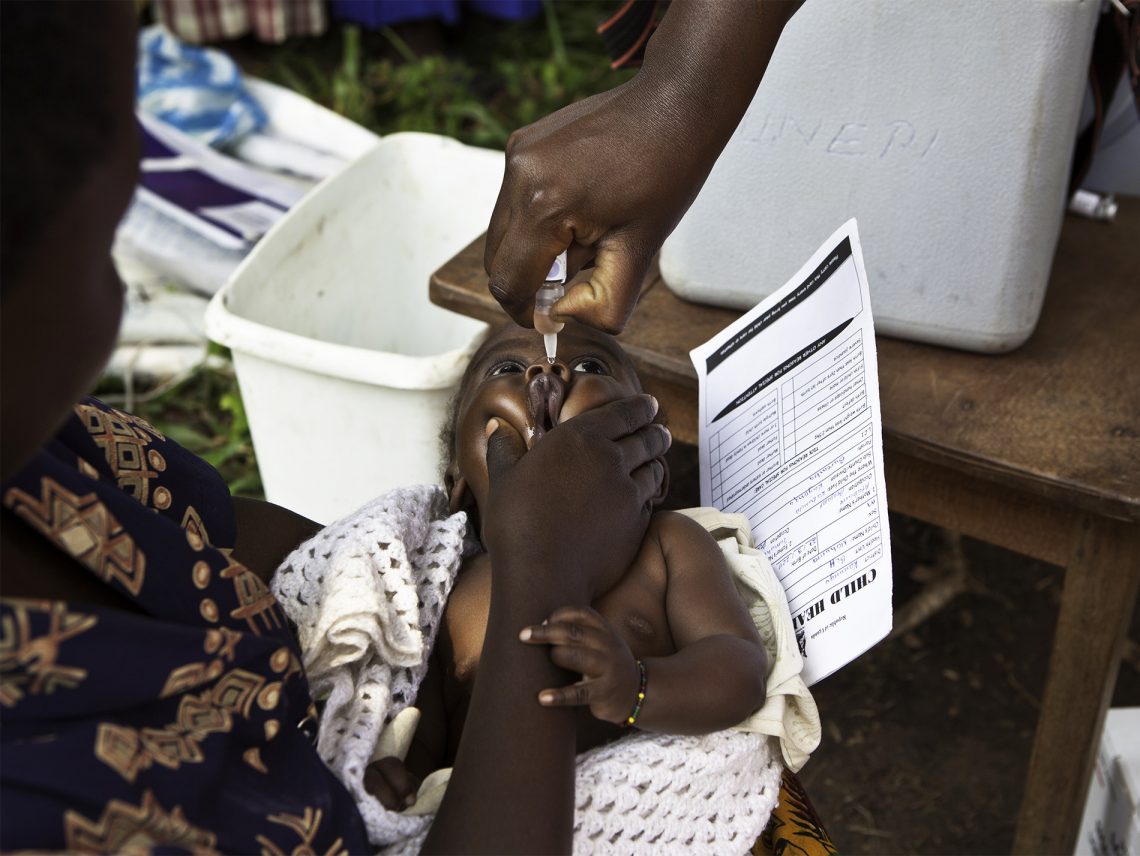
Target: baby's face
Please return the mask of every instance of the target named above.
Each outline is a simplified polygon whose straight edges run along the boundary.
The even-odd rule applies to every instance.
[[[532,330],[509,325],[494,332],[475,355],[466,376],[457,413],[452,476],[460,476],[478,507],[483,505],[488,490],[486,426],[494,418],[516,431],[530,450],[551,429],[574,416],[610,402],[640,393],[641,385],[632,365],[611,336],[571,321],[558,336],[557,360],[548,364],[542,337]]]

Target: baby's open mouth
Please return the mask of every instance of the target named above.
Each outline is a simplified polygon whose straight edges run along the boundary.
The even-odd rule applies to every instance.
[[[558,424],[560,411],[563,403],[565,388],[564,383],[558,376],[551,373],[544,372],[537,374],[527,385],[527,407],[534,431],[531,445],[541,439],[543,435]]]

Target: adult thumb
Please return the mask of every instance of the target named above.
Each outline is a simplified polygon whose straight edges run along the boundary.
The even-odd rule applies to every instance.
[[[489,433],[486,456],[489,482],[493,486],[526,452],[525,443],[520,435],[508,424],[497,419],[492,419],[488,424],[487,429]]]
[[[650,261],[651,255],[617,242],[599,248],[595,257],[595,266],[589,280],[573,285],[555,307],[555,316],[569,317],[611,334],[618,334],[625,328],[637,302]]]

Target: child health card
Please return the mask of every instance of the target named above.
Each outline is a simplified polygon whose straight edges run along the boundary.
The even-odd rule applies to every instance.
[[[699,377],[699,448],[702,504],[749,517],[757,546],[768,556],[786,592],[799,647],[805,662],[803,677],[809,685],[842,667],[888,634],[892,626],[892,572],[883,461],[876,350],[867,279],[854,218],[833,234],[789,282],[708,342],[690,352]]]

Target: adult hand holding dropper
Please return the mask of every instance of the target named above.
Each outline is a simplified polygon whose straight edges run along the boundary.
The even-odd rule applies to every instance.
[[[508,142],[505,178],[488,227],[484,260],[491,293],[520,326],[534,326],[535,298],[557,256],[566,251],[568,279],[593,260],[595,266],[589,277],[569,287],[550,315],[554,320],[572,318],[612,334],[622,331],[628,322],[652,258],[693,201],[752,98],[785,23],[800,4],[795,0],[674,0],[647,48],[643,67],[635,77],[620,86],[578,102],[515,132]]]

